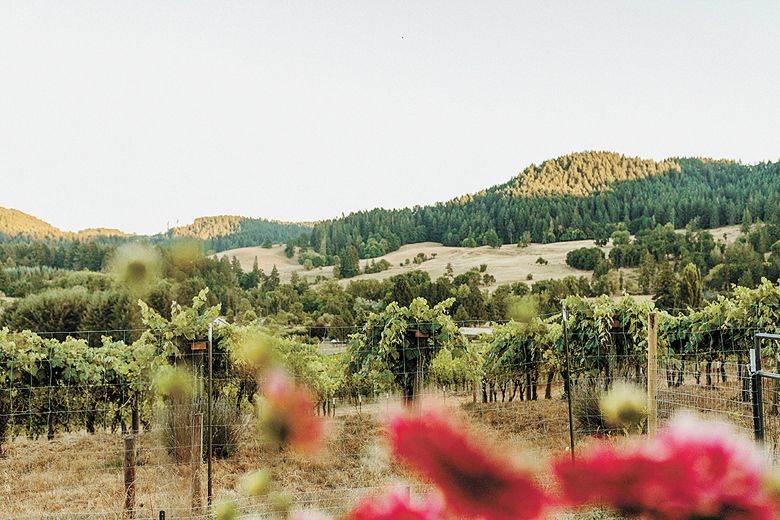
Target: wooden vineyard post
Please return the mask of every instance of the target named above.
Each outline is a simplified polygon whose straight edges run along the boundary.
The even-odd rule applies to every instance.
[[[656,433],[658,416],[657,411],[657,314],[654,312],[650,312],[648,318],[648,332],[647,343],[648,347],[647,360],[647,388],[648,396],[647,405],[648,421],[647,426],[648,434]]]
[[[135,491],[136,487],[135,483],[136,449],[135,443],[136,439],[136,435],[129,435],[124,438],[124,484],[125,494],[123,518],[131,520],[134,518],[135,500]]]
[[[202,497],[201,472],[203,452],[202,451],[202,437],[203,415],[199,413],[195,413],[192,419],[192,434],[190,456],[192,493],[191,510],[192,517],[198,517],[202,515],[203,505]]]

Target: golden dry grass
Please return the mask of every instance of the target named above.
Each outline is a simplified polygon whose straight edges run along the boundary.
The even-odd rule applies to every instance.
[[[104,512],[106,518],[116,517],[121,511],[123,503],[123,442],[121,434],[99,433],[92,435],[81,432],[60,435],[52,441],[18,438],[7,444],[6,458],[0,460],[0,518],[16,518],[33,513],[89,513]],[[378,422],[370,415],[351,415],[335,419],[333,426],[332,438],[324,455],[318,458],[308,458],[258,445],[249,435],[243,448],[232,459],[215,461],[214,469],[215,498],[237,497],[241,476],[260,467],[269,468],[280,487],[311,502],[330,502],[334,497],[345,496],[343,490],[383,486],[397,476],[392,468],[381,460],[381,450],[373,449],[377,439]],[[173,463],[153,432],[141,434],[137,471],[137,509],[148,516],[156,516],[160,509],[180,517],[189,512],[191,501],[191,473],[187,465]],[[205,497],[205,465],[202,471]]]
[[[419,489],[426,487],[388,461],[381,442],[381,420],[385,413],[398,407],[397,399],[364,405],[360,410],[343,406],[332,421],[328,449],[319,457],[312,459],[260,445],[249,430],[240,450],[230,459],[216,461],[214,465],[215,499],[236,498],[249,512],[261,506],[242,498],[239,489],[242,475],[259,468],[270,468],[277,487],[294,495],[298,504],[317,508],[336,514],[343,512],[361,496],[401,482]],[[14,438],[6,446],[7,457],[0,460],[0,519],[44,518],[45,514],[92,513],[88,518],[120,518],[123,500],[122,434],[77,432],[58,435],[53,441]],[[550,400],[473,403],[471,394],[461,393],[425,397],[471,419],[473,434],[530,469],[543,469],[550,458],[567,456],[569,443],[566,400],[561,399],[561,390],[557,384]],[[137,473],[137,518],[156,518],[159,511],[165,510],[168,518],[184,518],[190,516],[191,494],[191,475],[188,466],[173,464],[155,431],[141,434]],[[722,418],[732,418],[744,425],[744,411],[750,407],[739,400],[739,383],[729,373],[730,381],[708,389],[688,377],[683,388],[658,388],[662,414],[677,408],[705,409]],[[610,518],[600,513],[588,513],[581,515],[564,515],[560,518]],[[578,451],[591,438],[579,432],[576,437]],[[202,493],[205,497],[205,464],[202,470]]]
[[[397,399],[364,405],[360,410],[344,406],[331,424],[331,437],[327,449],[320,457],[310,458],[260,445],[250,431],[236,455],[214,463],[215,499],[232,498],[242,501],[239,491],[241,476],[260,467],[270,469],[278,488],[294,494],[299,504],[338,513],[347,509],[358,497],[402,482],[410,486],[420,485],[401,468],[390,463],[382,445],[380,432],[382,416],[399,406]],[[123,437],[118,433],[101,432],[93,435],[79,432],[59,435],[52,441],[15,438],[6,447],[7,458],[0,459],[0,519],[39,518],[42,514],[101,513],[96,518],[120,518],[123,501]],[[474,433],[488,444],[505,446],[507,453],[532,453],[518,461],[536,467],[550,454],[565,449],[565,416],[559,415],[566,404],[559,399],[547,401],[471,404],[471,394],[449,395],[438,402],[472,418]],[[137,472],[137,507],[140,517],[156,517],[159,510],[165,510],[171,519],[190,515],[191,495],[191,474],[187,465],[173,463],[155,433],[145,432],[140,438]],[[205,465],[202,470],[205,497]]]
[[[531,243],[528,247],[520,248],[513,244],[494,249],[487,246],[472,248],[446,246],[433,242],[408,244],[375,260],[386,259],[391,265],[390,269],[379,273],[361,275],[340,282],[345,285],[349,280],[372,279],[385,279],[395,275],[417,269],[428,272],[433,280],[444,274],[448,264],[452,265],[454,272],[458,274],[486,263],[487,271],[497,279],[493,286],[527,280],[527,275],[531,274],[534,280],[559,279],[569,276],[590,276],[591,272],[571,268],[565,263],[566,253],[577,248],[596,246],[592,239],[544,244]],[[326,267],[305,271],[295,258],[291,259],[284,256],[284,246],[276,245],[271,248],[249,247],[230,250],[219,253],[215,256],[236,257],[245,271],[251,270],[256,257],[260,268],[269,273],[276,266],[283,281],[288,281],[293,272],[305,277],[312,278],[319,276],[332,277],[332,267]],[[728,243],[733,242],[740,233],[739,226],[726,226],[710,230],[716,240],[724,240]],[[414,264],[413,259],[419,253],[423,253],[431,259],[420,264]],[[535,263],[540,256],[549,262],[545,266]],[[361,268],[365,267],[371,260],[361,260]],[[605,253],[609,253],[611,246],[601,248]],[[624,269],[628,277],[634,270]],[[408,258],[409,265],[403,265]]]

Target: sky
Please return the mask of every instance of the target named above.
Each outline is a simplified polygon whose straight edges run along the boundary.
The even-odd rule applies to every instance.
[[[780,2],[662,1],[371,1],[135,1],[131,2],[0,0],[0,206],[23,210],[66,230],[100,226],[151,234],[204,215],[230,214],[293,221],[319,220],[374,207],[400,207],[432,203],[505,182],[532,163],[581,150],[608,150],[639,157],[704,156],[754,162],[780,159]]]

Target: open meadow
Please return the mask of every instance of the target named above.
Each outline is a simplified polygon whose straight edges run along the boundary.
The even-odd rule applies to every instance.
[[[378,273],[360,274],[352,278],[339,280],[345,286],[350,280],[373,279],[383,280],[413,270],[421,270],[428,273],[432,280],[444,275],[449,264],[457,275],[485,264],[488,272],[496,278],[492,287],[522,281],[528,283],[535,281],[564,278],[568,276],[589,276],[591,272],[573,268],[566,264],[566,255],[573,250],[597,245],[593,240],[578,240],[543,244],[531,243],[525,247],[519,247],[515,244],[506,244],[496,248],[485,246],[471,248],[448,246],[433,242],[426,242],[403,245],[397,250],[373,259],[376,263],[385,259],[391,267]],[[259,268],[268,273],[276,266],[281,279],[287,281],[293,273],[312,279],[318,276],[332,277],[332,267],[315,268],[307,272],[295,257],[289,258],[284,254],[285,246],[278,244],[269,248],[260,246],[233,249],[216,253],[215,257],[237,258],[243,270],[248,272],[252,269],[256,258]],[[709,230],[716,241],[731,245],[741,233],[739,226],[725,226]],[[428,259],[418,264],[413,261],[420,253]],[[612,248],[610,243],[600,249],[608,256]],[[361,270],[365,268],[372,260],[360,260]],[[547,263],[536,262],[543,258]],[[628,274],[635,269],[625,269]]]

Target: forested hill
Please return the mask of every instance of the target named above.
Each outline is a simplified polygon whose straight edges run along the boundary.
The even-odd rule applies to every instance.
[[[100,237],[123,237],[132,236],[119,230],[104,228],[92,228],[74,232],[64,231],[38,218],[15,209],[0,207],[0,241],[58,240],[89,239]]]
[[[564,156],[528,167],[507,183],[436,205],[395,210],[378,209],[354,213],[342,218],[318,224],[313,230],[310,243],[315,251],[329,255],[354,255],[353,246],[361,258],[378,256],[408,243],[431,241],[463,246],[496,245],[525,241],[544,242],[607,237],[620,222],[633,232],[670,222],[679,228],[697,218],[701,226],[707,228],[742,222],[745,216],[766,221],[777,217],[780,188],[780,162],[743,165],[738,162],[691,158],[670,159],[659,162],[604,152],[584,152]]]
[[[93,241],[114,243],[127,239],[147,239],[155,243],[165,242],[171,239],[181,237],[191,237],[204,241],[208,250],[219,251],[241,247],[275,243],[282,243],[311,233],[312,224],[301,224],[280,222],[263,219],[234,216],[214,216],[197,218],[192,224],[173,228],[164,233],[146,237],[125,233],[119,230],[106,228],[90,228],[75,232],[64,231],[38,218],[15,209],[0,208],[0,242],[26,242]]]
[[[365,258],[380,256],[409,243],[431,241],[453,246],[498,245],[530,241],[543,243],[591,238],[606,239],[616,227],[622,224],[632,233],[671,222],[679,229],[695,219],[705,228],[741,223],[747,218],[767,221],[780,219],[780,162],[746,165],[731,161],[689,158],[674,158],[658,162],[607,152],[583,152],[564,156],[527,167],[509,182],[435,205],[395,210],[377,209],[354,213],[342,218],[312,224],[283,222],[236,216],[201,217],[189,225],[174,228],[146,239],[157,243],[184,236],[205,240],[207,250],[218,252],[235,248],[287,242],[290,255],[299,247],[301,262],[310,257],[316,266],[358,256]],[[41,220],[16,210],[0,208],[0,242],[107,238],[112,242],[131,236],[117,230],[95,229],[75,233],[63,231]]]
[[[192,224],[173,228],[162,236],[166,238],[191,237],[206,241],[208,249],[218,252],[229,249],[275,243],[281,243],[298,238],[303,234],[309,235],[312,225],[282,222],[256,218],[251,218],[236,216],[210,216],[197,218]]]

